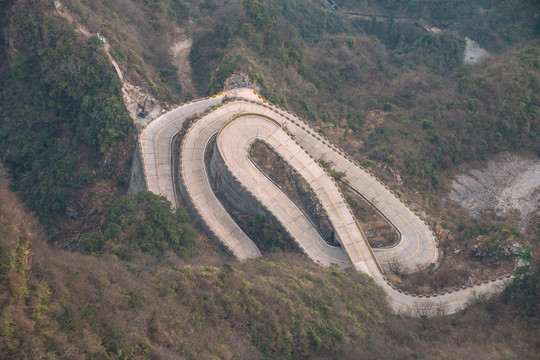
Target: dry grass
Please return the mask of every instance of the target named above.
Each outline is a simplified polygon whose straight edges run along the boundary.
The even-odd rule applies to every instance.
[[[0,351],[5,359],[56,357],[74,359],[119,357],[120,352],[133,359],[195,359],[215,357],[224,359],[245,358],[361,358],[365,359],[454,358],[489,359],[534,358],[539,346],[538,319],[524,317],[521,309],[496,301],[482,301],[462,313],[447,317],[408,319],[391,314],[384,300],[384,294],[364,275],[351,271],[339,271],[314,265],[299,254],[269,254],[265,258],[241,263],[219,257],[183,260],[171,255],[159,260],[148,256],[135,256],[129,263],[107,256],[98,258],[52,249],[40,239],[41,230],[35,219],[24,210],[16,195],[9,191],[5,171],[0,168],[0,222],[2,234],[0,245],[11,252],[18,246],[28,246],[30,252],[20,257],[20,265],[29,260],[27,270],[10,270],[9,276],[0,283]]]

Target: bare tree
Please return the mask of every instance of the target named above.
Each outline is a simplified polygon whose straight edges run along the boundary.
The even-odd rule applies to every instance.
[[[403,268],[401,263],[398,258],[392,257],[385,265],[386,269],[391,272],[397,275],[403,274],[402,273]]]
[[[421,318],[422,319],[426,319],[431,316],[435,314],[434,313],[435,308],[432,307],[422,303],[422,301],[417,301],[414,308],[414,315]]]

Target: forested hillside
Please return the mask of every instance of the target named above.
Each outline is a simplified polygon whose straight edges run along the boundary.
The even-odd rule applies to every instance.
[[[483,1],[462,6],[453,1],[439,3],[409,2],[343,2],[342,9],[391,16],[385,20],[367,21],[326,9],[321,2],[304,0],[272,2],[244,1],[192,1],[128,2],[126,6],[96,0],[86,4],[73,0],[64,3],[88,29],[105,35],[128,80],[145,88],[159,98],[177,102],[190,97],[178,82],[169,47],[174,33],[180,29],[194,40],[190,57],[196,85],[201,95],[219,91],[230,74],[245,71],[268,99],[292,109],[391,184],[396,173],[409,191],[420,192],[422,201],[434,204],[442,178],[463,162],[481,161],[502,150],[540,152],[538,68],[540,56],[535,38],[538,34],[538,4],[524,0],[511,7],[507,1]],[[65,20],[55,16],[52,5],[29,2],[31,11],[18,4],[2,22],[10,50],[3,49],[7,66],[2,66],[2,128],[0,135],[3,160],[14,176],[15,186],[23,191],[27,205],[38,214],[48,229],[64,228],[68,208],[101,222],[108,206],[126,185],[132,140],[128,134],[133,133],[120,98],[119,84],[96,39],[84,41]],[[482,65],[463,65],[464,36],[474,37],[495,54]],[[64,243],[80,235],[67,229],[55,233]],[[425,21],[444,30],[430,34],[419,24]],[[401,15],[418,21],[413,23],[394,20]],[[80,227],[89,228],[81,221],[71,221]]]
[[[360,22],[322,9],[316,2],[302,1],[263,5],[252,0],[217,7],[214,15],[200,19],[205,24],[195,36],[192,60],[199,84],[211,92],[217,91],[225,79],[238,69],[250,73],[269,99],[295,110],[361,160],[369,159],[396,168],[410,188],[427,190],[438,187],[440,172],[466,161],[480,160],[503,149],[539,151],[540,138],[538,85],[539,43],[527,46],[526,38],[532,40],[537,32],[530,11],[521,23],[513,16],[503,21],[499,12],[514,13],[515,8],[504,7],[498,2],[490,2],[494,8],[484,16],[489,24],[482,31],[500,40],[492,48],[510,50],[510,43],[521,42],[526,47],[492,60],[481,66],[463,66],[464,36],[474,36],[475,30],[455,25],[440,33],[429,33],[416,24],[400,24],[389,20],[385,22]],[[460,12],[452,19],[439,19],[437,25],[461,21],[464,14]],[[499,33],[511,27],[520,35],[515,38]],[[531,2],[520,2],[520,9],[540,9]],[[449,7],[448,2],[444,4],[422,5],[426,12],[432,7]],[[465,8],[480,15],[478,5]]]
[[[242,264],[225,257],[190,261],[182,260],[171,253],[158,259],[141,253],[121,262],[114,254],[98,257],[55,250],[45,243],[38,223],[9,189],[9,180],[4,169],[0,168],[0,351],[3,359],[35,359],[58,358],[81,359],[279,359],[324,358],[401,359],[405,358],[482,359],[534,358],[540,345],[538,298],[540,294],[538,269],[517,282],[499,298],[487,301],[480,299],[463,313],[445,317],[412,319],[394,315],[387,306],[382,291],[366,276],[353,271],[342,271],[320,267],[294,254],[283,254]]]
[[[0,189],[0,353],[2,358],[190,359],[397,358],[534,358],[540,350],[538,245],[540,237],[540,219],[535,218],[521,235],[501,217],[473,219],[445,199],[449,180],[461,166],[477,167],[503,150],[540,157],[540,5],[534,0],[417,1],[369,0],[342,0],[339,11],[318,0],[181,0],[63,1],[75,21],[59,16],[53,1],[0,1]],[[85,37],[77,29],[78,24],[106,38],[127,82],[170,104],[218,92],[231,75],[244,73],[266,98],[300,115],[381,178],[408,203],[429,216],[431,226],[440,230],[442,249],[453,254],[456,247],[481,238],[493,248],[512,240],[532,247],[532,265],[504,293],[489,300],[476,299],[466,311],[450,316],[412,319],[393,314],[373,281],[360,273],[316,266],[300,254],[274,248],[260,260],[239,264],[203,233],[183,207],[174,210],[166,200],[148,192],[126,195],[136,133],[122,100],[121,85],[97,36]],[[170,47],[180,38],[189,40],[194,93],[189,92],[179,76]],[[445,276],[459,285],[470,276],[464,269],[442,265],[443,272],[428,270],[402,286],[416,286],[429,277],[440,287]],[[463,64],[466,35],[491,53],[482,64]],[[490,268],[469,256],[467,265]]]
[[[3,17],[3,33],[10,47],[3,46],[0,79],[1,98],[0,117],[0,158],[13,176],[14,188],[20,190],[26,205],[38,215],[45,229],[55,238],[59,237],[66,241],[71,232],[63,229],[70,227],[88,229],[100,223],[101,213],[127,185],[127,168],[133,147],[133,129],[124,107],[120,92],[120,82],[112,71],[96,37],[89,42],[77,35],[74,28],[52,15],[49,7],[39,1],[18,4]]]
[[[208,95],[221,90],[226,79],[236,73],[246,73],[269,100],[292,110],[303,117],[390,184],[404,182],[403,193],[418,192],[424,207],[437,202],[442,184],[455,168],[465,163],[482,163],[490,156],[508,150],[538,154],[540,141],[538,71],[540,60],[537,39],[540,27],[538,4],[532,0],[502,1],[489,0],[464,3],[457,1],[430,2],[410,1],[350,1],[340,4],[342,12],[327,9],[324,1],[303,0],[263,1],[164,1],[148,3],[134,0],[124,7],[95,0],[86,4],[75,1],[66,2],[95,31],[102,31],[111,40],[120,62],[124,63],[129,77],[162,98],[187,99],[193,97],[167,77],[176,71],[168,47],[179,29],[193,40],[190,56],[194,79],[199,95]],[[462,63],[466,37],[471,37],[492,53],[484,64],[469,65]],[[344,11],[387,16],[368,20],[350,15]]]

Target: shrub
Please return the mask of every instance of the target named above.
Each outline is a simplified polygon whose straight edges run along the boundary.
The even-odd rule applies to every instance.
[[[183,208],[172,209],[171,203],[164,198],[149,192],[138,192],[140,193],[125,196],[116,201],[110,208],[106,219],[101,227],[101,231],[92,233],[86,236],[81,242],[80,248],[82,252],[91,253],[99,253],[104,251],[107,243],[119,243],[121,248],[114,249],[116,255],[128,258],[131,252],[137,251],[155,255],[160,255],[169,250],[185,258],[190,256],[195,236],[195,231],[188,223],[189,218]]]

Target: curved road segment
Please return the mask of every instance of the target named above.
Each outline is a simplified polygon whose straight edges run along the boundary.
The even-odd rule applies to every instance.
[[[192,120],[182,140],[179,171],[186,202],[193,207],[207,229],[241,260],[255,258],[261,255],[257,247],[233,220],[212,191],[204,156],[210,140],[217,136],[216,147],[228,170],[242,186],[276,217],[304,252],[314,261],[323,265],[352,266],[369,275],[387,292],[390,304],[398,312],[419,316],[455,312],[480,295],[501,291],[509,277],[485,282],[434,296],[418,296],[401,291],[386,281],[380,266],[398,261],[406,271],[413,271],[437,262],[438,254],[435,237],[423,221],[372,175],[300,119],[280,108],[269,104],[251,89],[235,89],[212,97],[185,104],[153,121],[141,133],[139,139],[148,190],[164,196],[177,206],[172,165],[172,140],[188,120]],[[329,246],[321,237],[301,210],[254,165],[247,152],[254,140],[265,141],[309,183],[324,207],[343,247]],[[394,247],[372,250],[333,179],[320,166],[317,160],[324,160],[337,170],[344,172],[351,187],[375,206],[400,234],[400,241]]]

